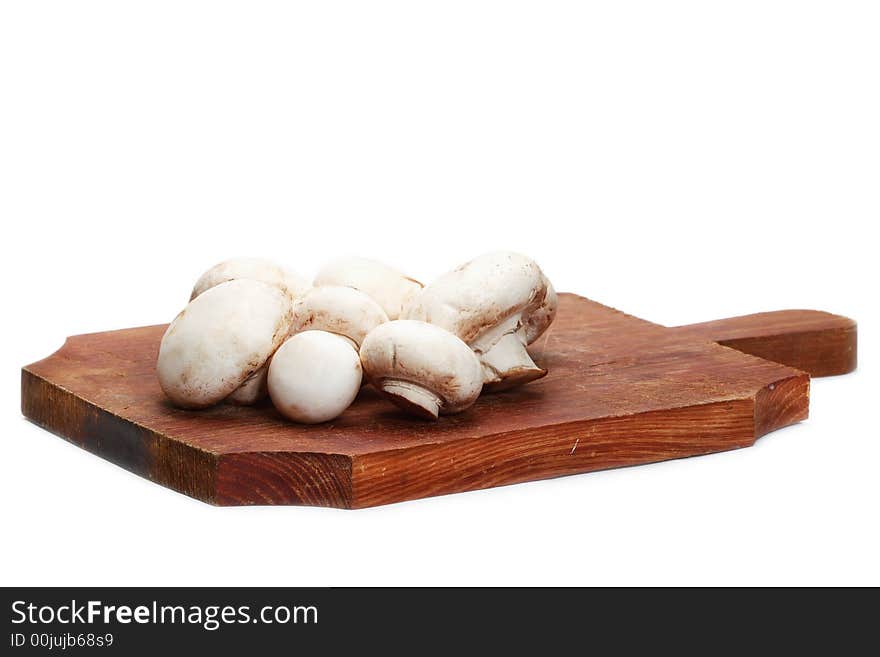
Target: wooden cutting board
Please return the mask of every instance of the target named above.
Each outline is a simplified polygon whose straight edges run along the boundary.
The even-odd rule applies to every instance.
[[[483,395],[469,411],[430,422],[408,418],[366,386],[353,406],[334,422],[309,427],[285,422],[269,403],[252,409],[225,405],[202,411],[182,411],[171,406],[160,391],[154,368],[163,325],[76,336],[52,356],[22,369],[22,413],[33,422],[110,461],[162,485],[215,505],[298,504],[358,508],[430,496],[747,447],[759,436],[808,417],[809,377],[846,373],[856,367],[856,323],[846,318],[816,311],[781,311],[675,328],[662,327],[572,294],[563,294],[556,323],[530,349],[536,362],[551,372],[544,379],[507,392]]]

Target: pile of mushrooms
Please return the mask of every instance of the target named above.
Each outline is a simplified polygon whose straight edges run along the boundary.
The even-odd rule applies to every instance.
[[[228,259],[205,272],[194,285],[188,306],[169,324],[160,344],[157,369],[160,386],[175,407],[199,410],[222,402],[251,406],[269,397],[277,410],[288,419],[302,423],[320,423],[339,417],[353,402],[366,382],[408,414],[429,420],[469,409],[483,391],[501,390],[539,379],[548,373],[531,359],[526,347],[543,334],[555,317],[558,301],[552,284],[533,260],[513,252],[492,252],[478,257],[445,274],[427,286],[380,262],[354,257],[334,261],[321,269],[311,285],[299,274],[266,260],[251,258]]]

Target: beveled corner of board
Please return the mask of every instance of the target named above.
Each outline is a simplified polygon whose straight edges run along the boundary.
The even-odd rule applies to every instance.
[[[808,373],[792,370],[792,375],[769,384],[757,392],[754,402],[755,439],[773,431],[801,421],[807,419],[809,412],[810,377]]]

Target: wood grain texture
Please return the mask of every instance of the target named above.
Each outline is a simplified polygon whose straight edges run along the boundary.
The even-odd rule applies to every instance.
[[[670,329],[639,319],[581,297],[563,293],[557,320],[530,350],[538,363],[551,371],[543,380],[506,392],[484,395],[469,411],[431,423],[406,417],[367,386],[352,407],[335,421],[313,427],[286,423],[268,403],[252,408],[221,405],[200,412],[175,409],[162,395],[155,374],[155,361],[164,325],[71,337],[54,355],[22,369],[22,410],[26,417],[72,442],[148,479],[212,504],[299,504],[357,508],[428,496],[746,447],[765,433],[807,417],[810,379],[805,372],[713,343],[714,336],[729,336],[725,323]],[[736,340],[763,334],[760,323],[737,327]]]

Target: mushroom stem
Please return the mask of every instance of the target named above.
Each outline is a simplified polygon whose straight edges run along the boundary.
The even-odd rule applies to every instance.
[[[506,334],[487,351],[479,355],[484,375],[484,384],[487,390],[501,390],[538,379],[546,375],[548,371],[537,366],[532,360],[527,351],[520,332],[512,332]]]
[[[381,393],[393,403],[402,409],[412,414],[425,419],[437,420],[442,402],[438,395],[419,385],[408,381],[389,379],[385,379],[379,383],[378,387]]]

